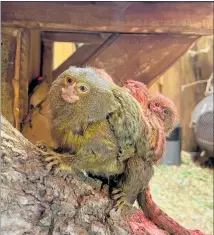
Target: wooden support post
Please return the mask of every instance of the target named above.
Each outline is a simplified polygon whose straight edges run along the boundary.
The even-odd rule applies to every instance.
[[[43,52],[42,56],[43,58],[42,73],[43,77],[47,82],[49,86],[50,86],[52,82],[52,78],[53,62],[53,42],[54,41],[45,39],[42,41],[43,45]]]
[[[30,30],[31,41],[30,50],[30,54],[29,71],[29,79],[30,79],[29,83],[34,79],[40,76],[41,64],[41,32],[38,30]]]
[[[2,113],[6,116],[13,126],[20,130],[20,124],[23,118],[27,114],[28,106],[28,87],[29,75],[28,71],[29,61],[30,35],[29,31],[25,29],[6,28],[2,28],[2,69],[1,73],[2,77],[2,88],[1,92],[2,106]]]
[[[30,44],[30,34],[29,30],[23,29],[21,29],[20,46],[20,58],[17,58],[20,60],[19,77],[19,97],[20,95],[19,104],[19,121],[18,128],[20,131],[20,125],[25,116],[27,115],[28,111],[28,94],[29,80],[30,80],[29,76],[29,72]]]
[[[15,126],[14,105],[14,99],[16,95],[15,94],[13,88],[13,82],[15,75],[15,64],[16,56],[17,40],[20,33],[20,30],[12,28],[2,27],[1,32],[2,30],[1,39],[1,111],[2,113],[8,120],[13,126]]]
[[[178,35],[162,35],[164,34],[139,35],[123,34],[118,36],[111,44],[106,47],[98,54],[85,63],[85,64],[95,67],[103,69],[111,75],[114,79],[117,84],[121,85],[128,79],[132,79],[140,81],[150,85],[161,75],[179,59],[190,47],[200,36]]]

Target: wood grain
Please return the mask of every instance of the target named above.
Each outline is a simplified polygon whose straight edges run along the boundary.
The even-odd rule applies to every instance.
[[[29,68],[30,56],[30,34],[29,30],[25,29],[21,29],[20,51],[20,58],[17,59],[20,60],[20,66],[18,70],[19,74],[19,90],[20,88],[19,94],[20,98],[19,99],[19,110],[20,114],[19,119],[20,117],[19,124],[19,130],[20,128],[20,124],[24,118],[27,114],[28,110],[28,89],[30,78]]]
[[[20,34],[20,30],[12,28],[4,28],[4,27],[0,30],[2,31],[1,38],[1,112],[14,127],[16,122],[14,114],[14,100],[17,95],[14,91],[13,88],[13,82],[15,75],[15,62],[16,58],[17,42],[18,35]]]
[[[34,79],[40,76],[41,74],[41,34],[39,30],[30,30],[30,51],[29,68],[29,79],[30,79],[29,83]]]
[[[76,42],[76,43],[80,42],[86,44],[86,43],[93,44],[103,43],[111,34],[109,33],[80,33],[62,32],[43,32],[42,34],[42,38],[54,41],[61,42]]]
[[[49,40],[43,40],[42,42],[43,48],[42,61],[43,59],[42,70],[42,75],[44,79],[48,82],[49,86],[52,84],[52,80],[53,62],[53,41]]]
[[[198,38],[197,36],[179,35],[134,35],[124,34],[119,36],[116,40],[101,52],[97,57],[90,61],[88,61],[84,64],[100,68],[105,69],[114,79],[120,85],[128,79],[133,79],[144,82],[148,85],[155,81],[155,79],[165,72],[174,62],[180,58]]]
[[[2,2],[2,19],[3,25],[12,25],[20,27],[24,27],[35,28],[48,31],[88,31],[107,32],[140,33],[175,33],[186,34],[209,35],[213,34],[213,2],[137,2],[115,3],[79,2]]]
[[[28,71],[29,63],[30,35],[29,31],[25,29],[6,28],[2,27],[2,70],[1,74],[2,76],[2,87],[1,91],[2,107],[2,112],[8,119],[19,131],[20,129],[20,124],[22,120],[27,113],[28,109],[28,87],[29,75]]]

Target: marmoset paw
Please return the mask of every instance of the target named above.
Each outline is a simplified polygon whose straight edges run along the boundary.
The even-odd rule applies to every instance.
[[[112,197],[116,202],[115,206],[114,206],[116,210],[121,209],[125,206],[132,206],[132,204],[128,202],[127,197],[126,199],[126,195],[121,188],[117,189],[116,189],[112,191]]]
[[[71,170],[72,168],[72,156],[70,155],[63,155],[58,154],[54,155],[50,156],[50,155],[44,159],[47,163],[48,162],[47,167],[50,171],[53,168],[55,168],[56,171],[63,170]]]
[[[42,141],[38,141],[36,144],[36,146],[40,149],[45,152],[47,152],[49,148],[48,147],[47,143],[45,141],[41,140]]]
[[[121,151],[118,156],[119,161],[122,162],[134,156],[135,150],[133,147],[129,147],[131,148],[128,148],[124,151],[121,150]]]

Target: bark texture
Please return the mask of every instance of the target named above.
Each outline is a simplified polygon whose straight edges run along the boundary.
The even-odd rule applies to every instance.
[[[133,207],[128,207],[121,211],[115,211],[113,208],[113,203],[108,196],[107,189],[101,187],[101,182],[90,179],[80,175],[63,172],[55,173],[46,169],[43,159],[45,153],[32,144],[2,116],[1,119],[2,123],[1,130],[1,180],[1,235],[99,235],[125,235],[129,234],[142,235],[165,235],[169,233],[160,229],[152,222],[147,219],[141,211]],[[191,235],[202,235],[201,231],[191,231]]]
[[[112,201],[108,198],[107,189],[101,189],[101,182],[86,178],[80,175],[73,175],[69,173],[55,173],[47,170],[43,161],[44,153],[24,138],[20,132],[11,126],[11,124],[2,116],[1,139],[1,147],[2,151],[1,160],[1,227],[2,235],[19,235],[23,234],[36,235],[71,235],[97,234],[101,235],[116,234],[133,234],[132,227],[138,232],[134,234],[153,234],[156,229],[159,233],[155,234],[166,234],[146,219],[140,211],[136,214],[136,209],[132,208],[121,211],[112,209]],[[142,217],[146,225],[142,227]],[[136,215],[141,215],[141,219],[137,218]],[[152,233],[148,231],[152,229]]]

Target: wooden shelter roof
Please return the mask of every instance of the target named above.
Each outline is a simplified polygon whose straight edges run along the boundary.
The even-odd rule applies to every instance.
[[[212,34],[213,24],[213,2],[64,2],[58,1],[60,2],[2,2],[2,21],[4,22],[16,24],[18,26],[33,28],[40,28],[41,30],[52,31],[75,31],[73,30],[108,32],[133,33],[173,33],[192,34],[203,35]]]
[[[2,26],[8,26],[19,27],[29,29],[38,29],[43,32],[42,37],[44,40],[55,41],[73,41],[83,42],[84,46],[79,49],[58,68],[53,73],[53,79],[69,66],[74,65],[80,66],[89,65],[104,69],[113,76],[118,83],[128,79],[134,79],[150,84],[167,69],[188,50],[191,45],[202,35],[209,35],[213,34],[213,2],[2,2]]]

